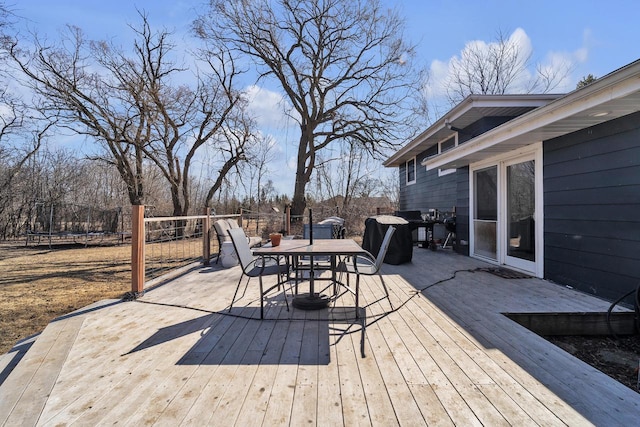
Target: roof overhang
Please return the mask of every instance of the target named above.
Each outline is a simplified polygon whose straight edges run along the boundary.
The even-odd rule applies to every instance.
[[[387,159],[383,164],[388,167],[394,167],[404,163],[434,145],[454,135],[457,131],[450,129],[449,125],[461,129],[466,127],[485,117],[515,117],[531,110],[545,105],[561,96],[556,94],[526,95],[471,95],[466,98],[427,129]]]
[[[535,143],[547,140],[580,130],[636,112],[640,110],[640,61],[636,61],[597,80],[591,84],[554,100],[545,105],[521,115],[440,155],[427,159],[421,163],[429,170],[437,168],[455,168],[464,166]]]

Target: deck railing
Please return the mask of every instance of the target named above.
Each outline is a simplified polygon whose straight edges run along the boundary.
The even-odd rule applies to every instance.
[[[132,246],[131,259],[132,271],[131,292],[134,297],[143,294],[146,287],[153,285],[152,281],[172,272],[177,272],[195,262],[200,262],[207,265],[217,256],[219,249],[218,239],[213,224],[216,220],[224,218],[235,218],[248,235],[260,235],[262,223],[268,218],[273,222],[280,224],[281,220],[280,216],[268,215],[257,215],[243,212],[239,214],[219,215],[212,215],[209,208],[201,215],[169,217],[145,218],[145,207],[141,205],[132,206]]]
[[[131,292],[134,297],[144,293],[145,286],[154,286],[150,282],[162,277],[168,273],[177,271],[196,262],[208,265],[212,258],[216,257],[219,251],[217,236],[212,224],[219,218],[236,218],[240,226],[244,228],[248,235],[260,235],[265,231],[284,231],[287,235],[302,234],[302,225],[307,216],[296,217],[297,228],[292,229],[292,218],[288,206],[285,212],[263,213],[243,211],[239,214],[221,215],[212,215],[208,207],[201,215],[174,217],[145,218],[145,205],[132,206],[131,249],[132,278],[131,283]],[[321,212],[319,217],[327,216],[328,212]],[[381,210],[377,209],[375,214],[381,214]]]
[[[144,218],[144,205],[132,206],[132,252],[131,256],[132,272],[132,278],[131,291],[134,296],[144,293],[145,286],[151,281],[170,272],[178,270],[198,261],[208,266],[213,254],[217,253],[217,238],[212,225],[215,220],[222,218],[238,218],[239,223],[242,223],[241,215],[211,215],[209,208],[203,215],[172,217]]]

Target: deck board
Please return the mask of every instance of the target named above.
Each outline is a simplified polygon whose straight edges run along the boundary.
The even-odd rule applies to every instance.
[[[54,322],[47,326],[47,332],[42,339],[37,340],[19,364],[21,369],[14,370],[2,386],[16,392],[0,398],[0,421],[9,421],[2,416],[10,414],[9,420],[16,425],[31,425],[35,424],[48,402],[48,398],[60,376],[61,371],[68,357],[83,322],[82,318],[73,318],[68,321]]]
[[[538,407],[539,402],[533,399],[531,395],[502,369],[493,362],[484,352],[480,351],[473,341],[459,336],[461,332],[446,319],[440,317],[422,325],[431,332],[435,331],[434,338],[453,359],[480,390],[492,403],[510,424],[524,425],[534,424],[543,420],[547,422],[552,414]],[[430,310],[430,316],[424,317],[428,319],[439,314],[436,310]],[[515,403],[509,396],[519,396],[520,406]],[[532,417],[531,412],[537,410],[539,412],[537,417]],[[414,324],[415,318],[410,320]],[[440,325],[438,329],[435,324]]]
[[[251,284],[229,314],[228,307],[240,275],[239,268],[199,267],[146,293],[140,300],[107,305],[52,322],[0,386],[0,425],[166,425],[424,425],[633,425],[640,415],[640,396],[507,318],[504,312],[607,311],[608,302],[538,279],[506,279],[476,270],[488,264],[446,251],[433,252],[415,248],[413,263],[382,268],[389,295],[388,299],[379,277],[361,277],[361,319],[356,319],[352,294],[341,294],[328,310],[310,311],[286,310],[282,293],[270,295],[265,305],[265,320],[260,320],[256,283]]]
[[[375,373],[377,381],[370,387],[373,393],[378,392],[380,398],[373,400],[367,392],[370,407],[376,413],[389,416],[393,415],[395,419],[388,418],[381,424],[410,424],[419,425],[424,423],[420,409],[412,394],[405,377],[397,365],[397,359],[402,360],[407,353],[405,349],[401,348],[402,344],[398,341],[396,346],[384,337],[380,330],[380,326],[375,325],[367,329],[366,352],[367,356],[365,360],[370,361],[368,366],[362,363],[366,378],[368,372]],[[365,384],[369,385],[372,381],[366,381]],[[375,361],[375,369],[373,366]]]
[[[438,298],[439,303],[451,313],[457,313],[457,323],[464,333],[478,336],[499,350],[492,358],[511,364],[515,362],[526,370],[509,369],[512,374],[531,391],[537,391],[543,394],[542,400],[563,421],[579,420],[587,413],[591,419],[597,420],[600,424],[610,422],[610,411],[607,407],[616,399],[624,400],[629,398],[628,389],[619,387],[605,375],[555,346],[549,346],[548,342],[500,314],[500,306],[496,303],[494,294],[465,293],[465,289],[459,289],[453,292],[456,298],[451,298],[451,293],[447,293],[447,298]],[[549,311],[593,311],[595,306],[605,310],[609,305],[599,300],[594,301],[590,307],[581,301],[577,306],[572,296],[565,301],[552,299],[553,285],[537,280],[532,281],[541,286],[537,288]],[[489,307],[494,306],[488,313],[469,322],[466,314],[460,313],[460,306],[467,301],[465,295],[476,303]],[[510,301],[513,306],[506,311],[540,312],[539,302],[532,304],[527,301]],[[620,421],[625,423],[637,418],[638,405],[637,401],[631,406],[632,412],[628,415],[620,415]],[[593,400],[594,393],[598,395],[607,394],[613,399]],[[562,395],[564,400],[572,403],[573,409],[557,398],[554,393]],[[525,376],[526,371],[539,380],[534,382]],[[551,389],[539,382],[553,385]],[[576,388],[577,379],[582,386]],[[501,352],[505,353],[507,357],[502,357]],[[636,396],[631,395],[633,402]],[[615,386],[612,391],[609,386]]]

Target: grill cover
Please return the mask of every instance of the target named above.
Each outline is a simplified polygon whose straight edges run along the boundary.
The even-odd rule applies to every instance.
[[[399,217],[387,215],[374,216],[365,220],[365,229],[363,239],[362,247],[373,255],[377,256],[387,230],[389,226],[394,226],[396,230],[391,240],[390,245],[384,260],[385,263],[395,265],[412,261],[413,245],[410,223],[404,219]]]

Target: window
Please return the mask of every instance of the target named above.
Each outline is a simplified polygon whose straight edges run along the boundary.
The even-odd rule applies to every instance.
[[[425,159],[433,157],[438,155],[439,148],[438,144],[435,144],[427,149],[425,152]]]
[[[455,148],[456,144],[456,136],[454,136],[444,141],[440,142],[440,153],[443,153],[451,149]]]
[[[438,144],[438,149],[439,155],[454,148],[458,145],[457,132],[455,135],[443,141]],[[438,169],[438,176],[444,176],[455,172],[457,169]]]
[[[414,158],[409,160],[406,163],[406,183],[408,184],[412,184],[416,182],[416,159]]]

